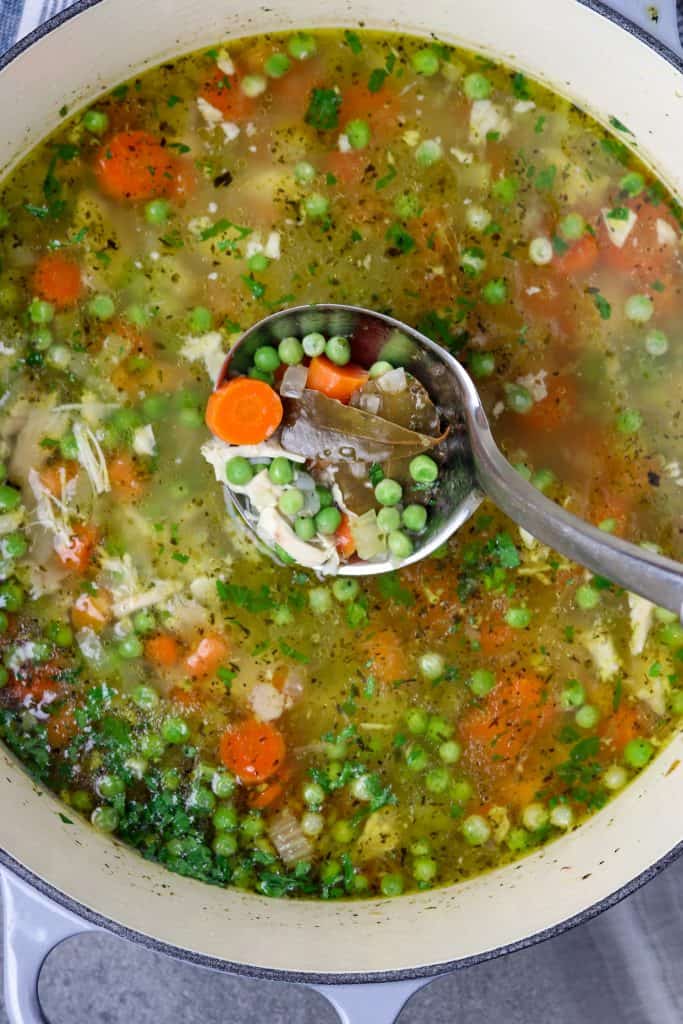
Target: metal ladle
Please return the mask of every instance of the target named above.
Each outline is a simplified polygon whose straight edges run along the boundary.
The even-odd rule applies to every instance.
[[[378,574],[406,566],[435,552],[473,513],[486,495],[525,531],[573,561],[683,618],[683,565],[597,529],[543,496],[510,465],[495,443],[478,392],[463,366],[449,353],[421,333],[394,318],[359,307],[336,304],[294,307],[268,316],[247,330],[230,352],[221,371],[218,386],[228,378],[246,374],[253,363],[254,351],[262,345],[277,345],[284,337],[302,337],[311,332],[348,337],[351,345],[351,358],[364,366],[381,359],[403,367],[423,384],[443,417],[451,426],[441,465],[438,488],[426,528],[409,557],[400,561],[388,557],[382,561],[342,563],[339,575],[356,576]],[[264,548],[249,518],[246,499],[226,486],[227,497],[260,547]]]

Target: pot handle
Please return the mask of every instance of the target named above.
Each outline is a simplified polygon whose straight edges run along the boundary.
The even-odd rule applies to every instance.
[[[307,986],[321,995],[329,1002],[338,1014],[342,1024],[393,1024],[407,1001],[419,990],[433,980],[429,977],[397,982],[352,984],[311,985]]]
[[[68,938],[79,933],[98,930],[92,925],[56,904],[7,869],[2,867],[0,874],[3,905],[4,967],[4,992],[5,1010],[10,1024],[48,1024],[41,1008],[38,993],[38,982],[44,961],[53,948]]]
[[[650,36],[669,47],[675,54],[680,55],[683,48],[683,0],[661,0],[652,6],[657,9],[657,20],[653,21],[648,9],[648,5],[639,0],[603,0],[604,7],[613,11],[645,31]],[[601,4],[588,3],[600,12]]]

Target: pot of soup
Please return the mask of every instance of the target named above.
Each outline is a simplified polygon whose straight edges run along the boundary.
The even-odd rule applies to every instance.
[[[680,852],[682,798],[683,629],[676,616],[554,554],[485,501],[445,546],[411,567],[370,578],[331,577],[263,556],[226,513],[221,482],[244,488],[254,479],[303,542],[316,529],[346,557],[371,541],[405,553],[423,528],[436,485],[426,443],[410,463],[406,504],[379,460],[365,468],[371,534],[350,530],[343,488],[326,486],[267,443],[207,462],[206,405],[231,345],[249,326],[279,308],[326,302],[365,305],[408,322],[455,355],[473,376],[505,456],[545,495],[603,530],[681,560],[681,229],[680,62],[671,52],[575,0],[518,0],[513,14],[497,1],[413,4],[350,0],[334,9],[311,0],[245,9],[239,3],[82,2],[10,53],[0,72],[0,371],[4,383],[0,421],[0,713],[8,1011],[15,1022],[40,1020],[35,978],[50,946],[80,929],[103,928],[203,966],[318,985],[350,1020],[392,1019],[409,994],[433,975],[529,944],[587,918],[632,891]],[[347,420],[352,406],[346,339],[308,335],[255,352],[245,390],[299,377]],[[391,350],[364,385],[374,413],[400,402],[400,351]],[[243,438],[239,415],[223,401],[231,440]],[[345,486],[366,484],[349,458]]]

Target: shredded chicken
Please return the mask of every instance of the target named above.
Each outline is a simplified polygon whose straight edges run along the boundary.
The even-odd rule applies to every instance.
[[[94,493],[99,495],[108,492],[111,488],[107,466],[103,451],[92,429],[80,421],[76,421],[73,426],[73,432],[76,443],[79,463],[86,473],[90,481]]]

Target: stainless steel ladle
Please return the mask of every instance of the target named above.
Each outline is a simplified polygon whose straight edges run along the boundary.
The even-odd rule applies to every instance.
[[[217,385],[231,377],[247,373],[256,349],[290,336],[301,337],[311,332],[348,337],[354,360],[364,365],[383,359],[400,366],[421,381],[451,428],[444,455],[435,503],[430,509],[428,524],[413,553],[401,562],[389,557],[382,561],[346,563],[338,568],[341,575],[358,576],[383,573],[415,562],[433,553],[473,514],[485,495],[531,535],[576,562],[683,618],[683,565],[597,529],[543,496],[510,465],[495,443],[478,392],[463,366],[449,353],[421,333],[394,318],[359,307],[338,304],[293,307],[268,316],[246,331],[227,357]],[[248,516],[245,498],[226,487],[227,495],[257,543],[263,547]]]

